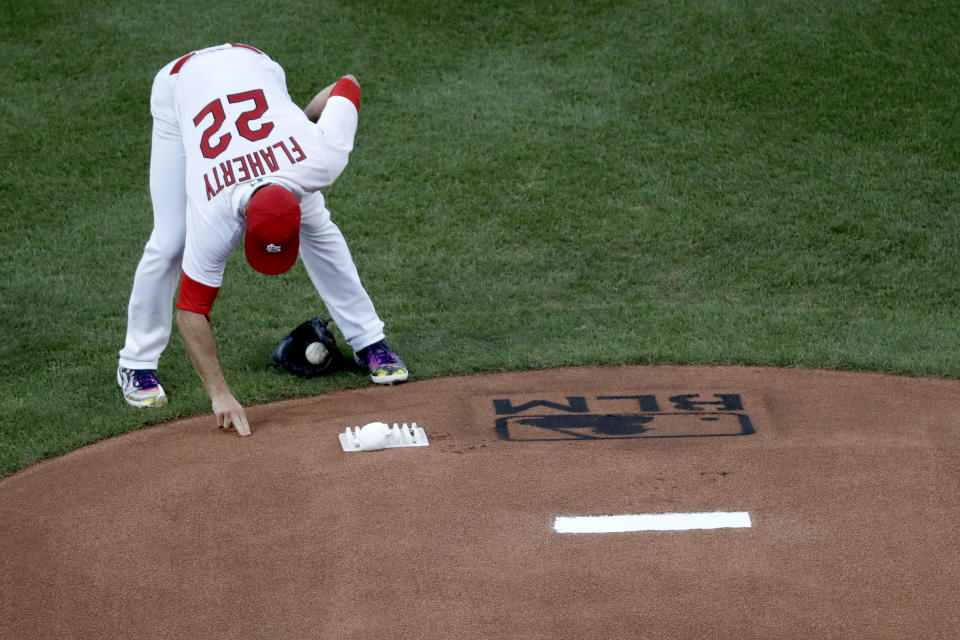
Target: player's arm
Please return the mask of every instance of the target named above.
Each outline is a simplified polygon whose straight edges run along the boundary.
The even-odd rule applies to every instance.
[[[320,91],[311,101],[304,110],[307,116],[310,121],[316,123],[319,119],[328,101],[330,96],[339,81],[331,84]],[[359,88],[359,84],[356,77],[350,73],[342,77],[349,79]]]
[[[218,426],[222,428],[234,427],[240,435],[250,435],[250,429],[242,406],[236,401],[225,380],[218,360],[214,338],[209,325],[209,314],[219,291],[218,287],[205,285],[191,278],[184,272],[181,278],[177,309],[177,325],[184,338],[188,353],[196,371],[204,385],[211,399]]]
[[[211,286],[189,277],[186,264],[181,277],[177,305],[177,325],[184,338],[188,353],[195,369],[211,399],[218,426],[222,428],[235,428],[241,436],[250,435],[250,428],[243,408],[234,397],[227,384],[218,359],[216,347],[209,321],[209,316],[219,291],[219,286]],[[205,245],[208,253],[214,256],[208,264],[193,265],[192,273],[207,273],[208,282],[222,272],[226,258],[233,246],[229,243],[216,251]],[[185,252],[185,263],[192,255],[197,262],[191,243],[192,237],[188,235]]]
[[[243,408],[234,397],[227,384],[218,360],[215,341],[206,316],[190,311],[177,309],[177,325],[184,338],[187,350],[197,374],[201,379],[212,401],[213,410],[217,418],[218,427],[225,428],[234,427],[241,436],[250,435],[250,428]]]
[[[332,85],[320,92],[305,110],[310,119],[317,118],[314,127],[308,132],[304,131],[304,138],[309,139],[310,149],[306,162],[296,164],[295,170],[299,176],[299,184],[305,191],[314,191],[330,186],[339,177],[346,167],[353,148],[358,125],[361,91],[354,75],[345,75]]]

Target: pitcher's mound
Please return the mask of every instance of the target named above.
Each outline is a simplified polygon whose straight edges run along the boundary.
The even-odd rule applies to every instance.
[[[662,366],[570,369],[424,381],[389,388],[373,387],[248,409],[254,436],[243,439],[214,427],[212,415],[146,429],[40,464],[0,482],[0,638],[332,638],[824,638],[957,637],[960,594],[960,382],[849,373],[756,368]],[[338,434],[370,422],[418,423],[430,445],[345,453]]]

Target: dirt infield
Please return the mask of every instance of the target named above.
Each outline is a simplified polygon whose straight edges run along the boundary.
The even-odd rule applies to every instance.
[[[331,638],[922,638],[960,638],[960,382],[836,372],[732,367],[575,368],[427,381],[387,388],[374,387],[249,409],[253,438],[217,431],[210,416],[144,429],[32,467],[0,482],[0,638]],[[749,514],[749,527],[561,534],[556,517],[716,513]],[[430,446],[347,453],[340,448],[339,432],[372,421],[419,423],[428,435]]]

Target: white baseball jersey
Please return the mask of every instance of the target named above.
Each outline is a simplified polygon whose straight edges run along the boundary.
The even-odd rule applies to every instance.
[[[328,215],[320,189],[333,183],[346,166],[358,124],[359,86],[344,78],[336,86],[317,124],[311,122],[289,96],[283,69],[266,55],[249,46],[227,44],[191,53],[174,63],[169,72],[176,77],[175,104],[186,156],[187,231],[182,267],[184,275],[178,307],[207,314],[220,287],[227,258],[242,238],[245,227],[243,211],[256,186],[269,182],[289,188],[301,202],[302,219]]]

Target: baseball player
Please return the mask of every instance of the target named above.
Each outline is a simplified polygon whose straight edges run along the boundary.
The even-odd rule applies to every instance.
[[[352,349],[375,383],[390,384],[408,379],[408,369],[385,342],[384,326],[363,286],[343,236],[331,219],[320,190],[332,184],[345,168],[356,134],[361,90],[356,78],[348,74],[324,89],[302,110],[289,99],[283,69],[262,52],[248,45],[226,44],[193,52],[166,65],[155,77],[151,95],[153,126],[150,171],[150,185],[155,225],[137,268],[129,302],[126,340],[119,359],[117,379],[127,403],[139,407],[164,405],[167,397],[157,378],[158,361],[169,340],[178,281],[177,322],[193,364],[211,398],[218,425],[248,436],[250,429],[243,407],[234,397],[221,370],[209,322],[211,310],[220,288],[228,256],[243,237],[246,259],[254,269],[269,276],[286,272],[300,255],[310,279]]]

